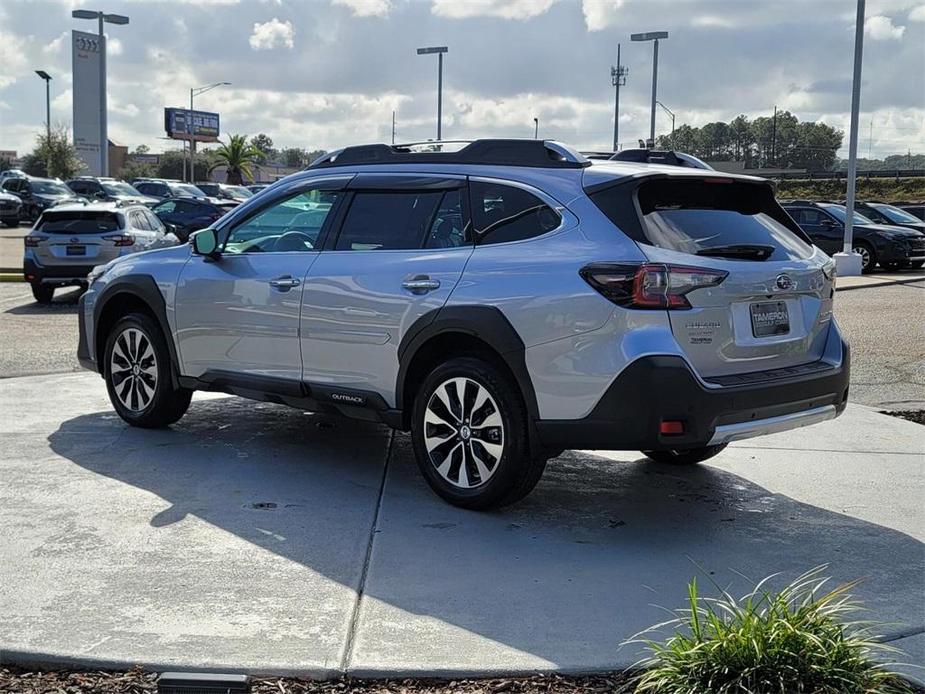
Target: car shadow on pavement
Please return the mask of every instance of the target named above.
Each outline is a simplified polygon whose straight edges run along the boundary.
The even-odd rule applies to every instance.
[[[50,304],[41,304],[31,299],[25,300],[18,305],[5,309],[5,313],[16,315],[45,315],[51,313],[58,314],[78,314],[78,303],[83,291],[79,289],[74,289],[66,292],[58,291]]]
[[[429,491],[417,471],[407,435],[391,435],[381,426],[311,414],[267,404],[226,398],[195,401],[186,417],[169,430],[150,431],[128,428],[112,412],[97,412],[66,420],[48,439],[54,452],[84,469],[156,495],[160,500],[124,511],[131,520],[148,522],[156,545],[173,533],[180,548],[191,530],[182,521],[193,517],[352,589],[364,586],[357,633],[348,665],[362,674],[432,660],[434,671],[504,668],[504,663],[528,653],[535,668],[581,669],[598,666],[609,652],[615,662],[634,662],[639,649],[620,650],[621,641],[665,617],[660,607],[682,607],[690,577],[741,593],[763,577],[782,571],[782,581],[824,563],[836,581],[864,579],[856,594],[871,608],[870,618],[895,623],[897,633],[921,625],[921,578],[925,570],[925,545],[906,534],[768,491],[745,478],[705,465],[679,469],[642,460],[620,463],[573,450],[552,461],[534,493],[514,508],[490,513],[467,512],[444,504]],[[232,591],[259,613],[260,597],[249,593],[246,577],[265,570],[264,552],[239,552],[234,557],[207,556],[191,545],[189,557],[175,557],[176,565],[193,562],[205,596],[211,595],[209,562],[235,562],[241,582]],[[147,610],[175,599],[169,592],[146,593],[145,583],[134,580]],[[489,639],[496,662],[472,646],[472,639]]]

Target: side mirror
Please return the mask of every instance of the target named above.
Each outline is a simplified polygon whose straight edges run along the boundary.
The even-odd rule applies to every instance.
[[[842,225],[831,219],[824,219],[822,222],[822,226],[830,228],[840,227]]]
[[[97,199],[102,200],[106,199],[107,196],[105,192],[101,191],[97,191],[99,192],[94,193],[93,197]]]
[[[218,248],[218,239],[215,230],[211,228],[206,228],[196,232],[192,237],[192,247],[195,254],[214,259],[220,255]]]

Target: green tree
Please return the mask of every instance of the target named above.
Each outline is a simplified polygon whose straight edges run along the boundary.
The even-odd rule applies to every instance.
[[[159,155],[159,161],[155,168],[155,175],[160,178],[177,179],[183,179],[188,163],[188,155],[180,150],[172,150]],[[208,180],[210,171],[208,155],[204,153],[197,153],[194,168],[194,180]]]
[[[261,151],[261,155],[258,159],[258,164],[263,164],[275,155],[276,151],[273,146],[273,140],[265,134],[261,133],[251,138],[251,144]]]
[[[62,125],[58,125],[51,130],[50,135],[43,132],[37,135],[35,149],[23,158],[23,168],[29,175],[40,176],[57,177],[65,180],[75,177],[79,172],[86,168],[86,164],[81,160],[71,140],[68,128]]]
[[[306,153],[304,149],[296,147],[291,147],[289,148],[284,148],[280,153],[281,162],[284,166],[292,168],[299,167],[306,165]]]
[[[742,113],[729,123],[729,136],[732,142],[732,149],[733,161],[747,161],[751,150],[751,142],[749,136],[749,123],[748,118],[743,114]]]
[[[210,168],[210,172],[220,166],[226,166],[226,179],[229,184],[242,184],[245,177],[253,181],[253,169],[258,166],[258,159],[264,154],[258,148],[248,141],[246,135],[229,135],[229,143],[223,143],[213,151],[217,160]]]

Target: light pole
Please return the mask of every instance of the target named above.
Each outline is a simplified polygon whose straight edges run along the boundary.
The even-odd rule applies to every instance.
[[[655,121],[657,90],[658,58],[659,39],[668,39],[669,34],[666,30],[657,32],[650,32],[631,34],[631,41],[653,41],[653,72],[651,102],[650,127],[650,140],[653,147],[655,138]]]
[[[657,101],[657,105],[659,106],[670,116],[672,125],[671,128],[671,134],[670,138],[672,151],[675,149],[675,140],[674,136],[675,130],[675,114],[669,109],[661,102]]]
[[[442,140],[442,86],[443,54],[448,52],[448,47],[443,46],[439,47],[425,47],[417,49],[417,55],[438,54],[438,90],[437,113],[437,141]]]
[[[104,33],[104,22],[119,25],[126,25],[130,22],[127,16],[112,14],[107,14],[101,11],[76,10],[72,12],[72,18],[81,19],[98,19],[98,30],[101,52],[99,72],[100,92],[100,168],[101,176],[108,176],[108,144],[106,76],[106,53]]]
[[[45,70],[35,70],[37,75],[46,82],[46,128],[47,140],[50,144],[50,82],[52,78]]]
[[[535,125],[535,129],[534,138],[535,140],[538,139],[538,118],[534,116],[533,120]]]
[[[218,82],[204,86],[190,89],[190,96],[187,128],[189,135],[189,182],[194,183],[194,163],[195,147],[193,113],[193,101],[194,97],[209,91],[220,86],[229,86],[231,82]]]
[[[620,87],[626,85],[626,77],[629,69],[621,64],[621,47],[618,42],[617,58],[617,62],[616,66],[611,68],[611,72],[612,84],[615,88],[614,126],[613,143],[613,149],[615,152],[619,150],[619,121]]]
[[[843,251],[835,254],[837,275],[860,275],[862,268],[860,256],[853,252],[853,220],[856,188],[859,111],[865,14],[865,0],[857,0],[852,94],[849,139],[849,157],[848,161],[846,205]]]

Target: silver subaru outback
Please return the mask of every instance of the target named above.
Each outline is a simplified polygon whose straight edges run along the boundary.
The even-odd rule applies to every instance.
[[[81,303],[79,356],[83,365],[102,374],[115,410],[130,425],[161,428],[183,417],[194,390],[209,390],[381,422],[410,433],[420,470],[435,492],[451,503],[476,510],[511,504],[532,491],[550,458],[568,448],[639,450],[654,460],[683,465],[706,461],[732,441],[821,422],[841,414],[848,397],[849,351],[833,318],[834,266],[777,203],[767,180],[703,170],[640,163],[594,162],[553,141],[479,140],[470,143],[350,147],[328,155],[249,200],[184,246],[118,259],[97,271]]]

